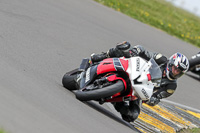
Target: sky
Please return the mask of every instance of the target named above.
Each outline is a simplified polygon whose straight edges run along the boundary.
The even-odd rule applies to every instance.
[[[194,15],[200,16],[200,0],[165,0],[168,1],[172,2],[175,6],[180,7],[184,9],[189,11],[190,12],[196,14]]]

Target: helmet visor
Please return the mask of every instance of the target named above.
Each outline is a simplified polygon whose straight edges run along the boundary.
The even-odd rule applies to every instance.
[[[184,74],[182,70],[174,65],[172,65],[171,72],[172,75],[171,76],[175,79],[179,78],[180,77]]]

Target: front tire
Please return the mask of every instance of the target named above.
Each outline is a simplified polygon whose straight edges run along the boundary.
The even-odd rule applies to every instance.
[[[99,99],[108,97],[113,95],[124,90],[124,85],[122,81],[120,79],[119,81],[109,86],[107,86],[103,88],[94,90],[86,91],[81,91],[79,90],[75,92],[76,98],[82,101],[97,100]]]

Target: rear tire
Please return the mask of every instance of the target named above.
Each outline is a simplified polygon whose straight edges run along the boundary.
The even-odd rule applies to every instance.
[[[124,85],[122,81],[120,79],[119,81],[109,86],[107,86],[103,88],[89,91],[81,91],[79,90],[75,92],[76,98],[82,101],[97,100],[99,99],[108,97],[113,95],[124,90]]]
[[[76,84],[75,77],[76,79],[77,73],[77,69],[76,69],[72,71],[67,73],[63,76],[62,83],[65,88],[69,90],[76,90],[77,89]]]

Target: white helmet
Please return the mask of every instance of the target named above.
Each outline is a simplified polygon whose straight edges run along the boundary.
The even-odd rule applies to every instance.
[[[176,53],[174,54],[170,57],[166,67],[166,74],[169,80],[173,80],[178,78],[182,76],[182,75],[186,73],[189,68],[189,62],[187,58],[187,57],[180,53]],[[180,70],[181,72],[179,74],[175,75],[173,74],[172,70],[172,66],[175,66],[175,68]]]

